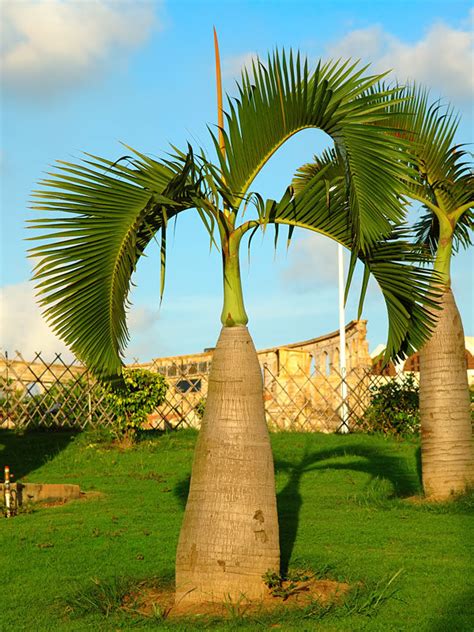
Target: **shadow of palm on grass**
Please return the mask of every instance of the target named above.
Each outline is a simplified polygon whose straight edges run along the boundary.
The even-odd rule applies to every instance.
[[[287,472],[289,477],[284,487],[277,495],[277,502],[280,528],[281,568],[283,575],[287,572],[297,535],[301,508],[303,503],[300,487],[303,476],[311,472],[327,470],[347,470],[369,474],[372,479],[381,478],[389,481],[393,489],[392,497],[404,498],[420,492],[420,484],[417,472],[409,468],[403,456],[397,456],[391,451],[378,447],[371,447],[362,443],[310,452],[305,448],[303,455],[298,462],[275,459],[275,472]],[[188,476],[175,486],[174,493],[184,509],[189,491],[190,477]],[[349,461],[346,457],[353,457]]]
[[[23,479],[29,474],[53,459],[68,446],[78,433],[77,431],[37,432],[29,432],[22,435],[9,430],[0,430],[0,476],[3,480],[3,469],[5,465],[9,465],[10,469],[16,480]]]
[[[311,472],[327,470],[347,470],[370,474],[371,480],[379,478],[386,479],[391,483],[393,490],[392,497],[406,497],[418,493],[420,489],[418,476],[415,472],[410,471],[404,458],[396,456],[378,447],[373,448],[361,443],[332,449],[309,452],[306,448],[299,462],[295,463],[281,460],[275,460],[275,472],[289,472],[289,477],[287,483],[277,496],[278,510],[280,526],[281,563],[282,573],[287,572],[297,535],[301,508],[303,503],[300,487],[303,476]],[[346,457],[354,457],[348,461]]]
[[[474,589],[467,589],[456,599],[443,604],[442,613],[433,623],[429,628],[429,632],[445,632],[449,630],[453,632],[461,632],[474,629],[474,614],[472,605],[474,602]],[[453,621],[458,621],[458,624],[453,625]]]

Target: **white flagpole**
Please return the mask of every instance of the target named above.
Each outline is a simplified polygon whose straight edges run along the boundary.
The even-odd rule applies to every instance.
[[[339,347],[340,351],[339,356],[339,367],[342,380],[341,385],[341,419],[342,423],[339,432],[345,434],[349,432],[348,419],[347,396],[346,369],[346,352],[345,319],[344,294],[344,254],[342,245],[338,243],[338,257],[339,315]]]

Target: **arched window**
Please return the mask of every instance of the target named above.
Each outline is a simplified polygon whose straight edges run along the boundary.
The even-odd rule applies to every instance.
[[[324,351],[323,353],[324,363],[324,371],[326,376],[329,376],[331,372],[331,367],[330,358],[328,352]]]

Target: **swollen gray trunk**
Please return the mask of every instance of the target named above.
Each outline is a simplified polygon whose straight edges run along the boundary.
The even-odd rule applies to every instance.
[[[264,410],[262,376],[254,344],[245,326],[223,327],[214,353],[204,417],[196,447],[189,495],[178,545],[176,568],[176,602],[221,601],[225,599],[237,600],[243,595],[250,599],[261,598],[266,590],[261,576],[267,571],[279,571],[279,538],[273,460]]]
[[[473,483],[473,459],[471,422],[464,335],[461,319],[451,289],[444,291],[442,299],[442,309],[433,335],[420,352],[420,404],[423,487],[426,495],[433,498],[446,499],[452,494],[464,491],[466,487]]]

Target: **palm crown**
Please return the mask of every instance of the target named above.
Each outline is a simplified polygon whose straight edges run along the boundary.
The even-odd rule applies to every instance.
[[[406,210],[401,196],[413,174],[412,164],[399,158],[409,141],[393,135],[394,110],[405,97],[397,90],[373,91],[381,76],[364,74],[366,69],[348,62],[321,63],[311,72],[305,59],[275,52],[265,64],[254,62],[252,80],[246,71],[241,77],[238,99],[229,99],[225,125],[215,134],[211,131],[217,156],[217,165],[210,162],[202,150],[181,152],[175,149],[169,159],[156,160],[129,148],[130,156],[115,162],[87,154],[81,163],[58,162],[57,168],[34,194],[34,210],[52,212],[51,216],[33,220],[30,225],[41,233],[33,238],[41,242],[30,251],[37,261],[34,273],[40,302],[52,327],[81,359],[104,378],[120,374],[128,332],[126,322],[127,298],[133,273],[148,243],[160,233],[163,286],[168,221],[181,212],[192,208],[199,213],[214,244],[217,232],[223,257],[224,289],[223,323],[228,326],[246,323],[239,273],[239,246],[243,235],[269,224],[289,226],[289,238],[296,225],[318,231],[348,246],[366,265],[365,285],[372,272],[383,290],[390,321],[388,352],[393,355],[407,352],[426,338],[430,317],[424,305],[433,300],[429,288],[429,273],[412,265],[417,259],[400,224]],[[250,192],[252,181],[274,152],[298,131],[315,126],[332,136],[340,170],[335,176],[329,164],[321,166],[299,191],[289,188],[280,201],[266,200]],[[238,224],[238,219],[251,199],[257,210],[255,218]]]
[[[406,181],[407,187],[406,196],[422,203],[422,214],[415,227],[419,243],[428,246],[432,254],[436,254],[435,268],[441,274],[443,281],[449,285],[450,278],[449,265],[453,246],[456,251],[461,246],[467,247],[471,242],[470,230],[474,224],[474,217],[472,209],[474,202],[474,179],[470,154],[462,145],[455,145],[454,140],[459,120],[452,107],[439,101],[430,101],[429,90],[412,85],[402,89],[401,95],[407,98],[389,104],[389,108],[393,115],[392,122],[393,126],[398,129],[397,136],[410,141],[410,158],[413,169],[413,177]]]

